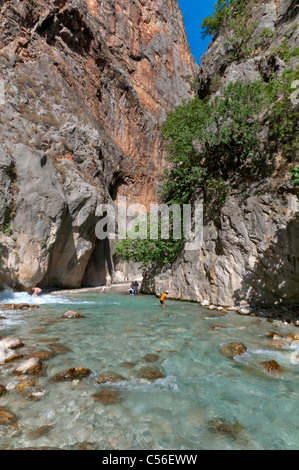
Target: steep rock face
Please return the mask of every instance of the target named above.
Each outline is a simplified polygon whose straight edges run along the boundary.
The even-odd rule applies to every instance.
[[[166,113],[191,93],[187,77],[195,73],[196,65],[189,51],[181,14],[176,0],[165,2],[78,0],[38,0],[17,2],[6,0],[0,6],[0,104],[1,108],[0,151],[0,180],[1,190],[0,225],[1,287],[15,285],[30,286],[34,284],[54,286],[73,287],[107,283],[107,272],[112,276],[113,268],[109,247],[96,239],[95,226],[99,219],[98,206],[103,203],[113,203],[119,194],[127,197],[129,202],[141,202],[146,205],[156,200],[156,181],[163,162],[160,134],[160,127]]]
[[[204,221],[202,247],[196,251],[183,251],[174,265],[158,269],[154,266],[146,272],[142,288],[144,292],[160,294],[168,288],[172,297],[224,306],[246,304],[256,305],[299,304],[299,235],[298,206],[296,192],[290,181],[289,166],[281,155],[277,154],[275,160],[275,169],[273,174],[259,182],[249,183],[234,190],[216,217],[207,217]],[[252,22],[256,22],[255,37],[266,28],[275,33],[260,51],[238,61],[228,61],[222,32],[215,38],[203,58],[199,73],[199,96],[203,98],[211,93],[215,95],[221,93],[222,88],[237,80],[247,82],[269,77],[275,72],[280,73],[288,66],[276,51],[287,37],[290,47],[298,46],[299,31],[298,20],[298,2],[291,0],[259,1],[253,3]],[[292,65],[298,67],[298,57]]]

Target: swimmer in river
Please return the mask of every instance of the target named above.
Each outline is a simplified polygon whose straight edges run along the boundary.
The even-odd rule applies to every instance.
[[[32,297],[34,297],[38,296],[38,294],[43,290],[39,289],[41,288],[35,287],[31,289],[34,291]]]
[[[160,299],[160,302],[163,308],[165,308],[165,306],[164,301],[167,296],[169,292],[170,291],[166,290],[165,293],[163,293]]]

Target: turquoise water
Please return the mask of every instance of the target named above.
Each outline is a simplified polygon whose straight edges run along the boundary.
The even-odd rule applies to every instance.
[[[152,296],[132,296],[107,291],[105,295],[98,294],[46,295],[34,301],[26,294],[1,294],[0,302],[30,302],[41,304],[39,309],[3,312],[4,319],[0,320],[0,337],[18,337],[25,343],[21,351],[25,358],[0,365],[0,383],[8,389],[8,393],[0,397],[0,405],[18,416],[17,424],[0,425],[0,449],[49,446],[63,449],[174,450],[250,450],[299,449],[299,346],[287,340],[283,346],[266,336],[268,331],[275,331],[286,338],[287,334],[299,330],[294,326],[230,312],[224,316],[212,317],[216,313],[194,303],[167,301],[165,310],[161,308],[159,300]],[[53,350],[53,345],[63,347],[55,356],[43,362],[43,373],[37,377],[33,391],[41,392],[39,399],[30,397],[29,390],[22,392],[15,388],[19,381],[13,370],[29,355],[36,351]],[[73,367],[88,367],[93,373],[81,381],[54,383],[49,380],[54,374]],[[229,359],[221,353],[222,346],[233,341],[240,341],[247,346],[247,353]],[[103,390],[118,391],[117,402],[108,404],[96,401],[94,395]],[[120,382],[101,384],[97,382],[98,375],[108,371],[124,376]],[[273,359],[283,368],[280,374],[267,373],[258,363]],[[141,373],[145,367],[158,369],[164,376],[155,380],[144,378]],[[62,319],[63,312],[70,309],[80,312],[85,318]],[[147,362],[147,354],[154,355],[155,362]]]

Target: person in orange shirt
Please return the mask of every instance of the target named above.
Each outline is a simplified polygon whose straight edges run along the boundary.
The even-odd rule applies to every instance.
[[[163,308],[165,307],[164,301],[167,296],[169,292],[170,291],[166,290],[165,293],[163,293],[160,299],[160,302]]]

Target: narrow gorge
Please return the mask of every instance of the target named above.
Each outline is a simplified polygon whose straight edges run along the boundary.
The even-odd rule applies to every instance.
[[[0,65],[1,119],[0,144],[0,183],[1,187],[0,224],[1,288],[60,287],[70,288],[101,285],[113,282],[115,270],[110,244],[96,239],[95,228],[99,218],[97,209],[100,204],[107,203],[113,204],[118,196],[126,196],[129,203],[140,202],[148,204],[157,200],[157,181],[162,170],[164,155],[161,147],[160,128],[166,114],[190,95],[190,78],[195,74],[197,67],[189,49],[181,13],[176,0],[148,2],[140,1],[43,0],[25,1],[1,1]]]
[[[135,276],[135,265],[113,257],[114,245],[96,237],[95,227],[100,219],[99,207],[102,203],[116,205],[118,196],[125,196],[129,203],[141,203],[148,209],[151,203],[161,203],[160,178],[169,163],[161,129],[169,114],[195,98],[205,103],[226,97],[228,103],[237,83],[254,87],[258,83],[277,85],[276,96],[269,109],[280,103],[279,90],[292,74],[294,85],[298,72],[298,6],[295,0],[244,1],[245,9],[238,18],[238,2],[225,21],[217,26],[206,23],[206,32],[214,37],[199,67],[190,52],[178,0],[116,0],[32,0],[6,0],[0,4],[0,96],[1,116],[0,147],[0,236],[0,288],[29,289],[34,286],[57,288],[93,287],[122,281],[125,276]],[[142,288],[143,293],[160,295],[167,288],[170,298],[200,302],[217,306],[296,306],[299,302],[299,228],[297,190],[292,181],[290,170],[297,165],[298,151],[289,139],[298,140],[298,126],[294,120],[298,117],[298,103],[289,97],[287,107],[294,121],[285,124],[283,139],[274,136],[278,124],[263,105],[248,119],[240,113],[239,128],[251,127],[238,136],[238,149],[230,147],[231,141],[218,140],[218,130],[229,131],[234,118],[227,115],[217,127],[216,121],[206,128],[211,140],[205,143],[205,156],[199,135],[192,141],[192,151],[198,161],[204,154],[206,177],[202,172],[188,202],[200,201],[204,207],[203,243],[200,249],[191,252],[181,249],[175,262],[165,264],[153,263],[145,270]],[[246,162],[243,151],[254,133],[254,125],[258,125],[256,147]],[[207,176],[217,167],[222,178]],[[202,177],[208,182],[204,188]]]

